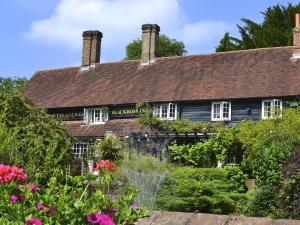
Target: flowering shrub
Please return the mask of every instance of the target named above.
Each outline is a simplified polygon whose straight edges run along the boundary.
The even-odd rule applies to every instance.
[[[105,193],[109,190],[111,182],[112,182],[113,178],[113,172],[117,171],[116,170],[116,166],[114,162],[109,160],[100,160],[97,164],[95,169],[94,167],[94,174],[99,176],[98,178],[101,190]]]
[[[97,164],[95,169],[93,170],[96,171],[105,171],[103,170],[113,171],[113,173],[116,169],[115,163],[113,161],[107,160],[100,160]]]
[[[11,166],[2,164],[0,164],[0,184],[6,183],[14,181],[20,182],[24,182],[27,181],[28,178],[23,169],[15,166]]]
[[[106,225],[115,225],[113,218],[113,214],[112,213],[108,214],[106,214],[102,213],[102,214],[95,213],[88,216],[88,222],[93,224]]]
[[[84,177],[74,177],[68,176],[63,179],[62,177],[52,177],[46,186],[42,187],[34,184],[24,183],[20,185],[19,181],[24,181],[25,176],[21,176],[22,173],[18,173],[20,176],[0,184],[0,218],[17,224],[22,223],[27,225],[58,224],[90,224],[107,225],[130,224],[134,222],[139,217],[147,215],[147,212],[137,207],[132,207],[136,193],[137,192],[133,191],[121,197],[117,200],[113,200],[105,195],[102,191],[98,190],[93,192],[89,184],[98,177],[93,175],[88,175]],[[10,168],[16,168],[8,166]]]

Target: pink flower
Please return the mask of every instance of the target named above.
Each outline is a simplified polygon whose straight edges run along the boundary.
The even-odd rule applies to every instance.
[[[114,171],[116,170],[116,166],[114,162],[109,160],[100,160],[97,164],[95,169],[93,170],[96,171],[102,171],[106,169],[110,171]]]
[[[26,225],[43,225],[42,221],[37,218],[33,218],[29,220],[26,222]]]
[[[33,184],[30,186],[30,190],[33,191],[37,191],[41,189],[37,186],[38,185]]]
[[[46,216],[50,217],[51,216],[57,211],[56,207],[52,206],[49,207],[48,205],[44,205],[40,203],[35,207],[39,210],[47,210],[46,215]]]
[[[14,203],[18,201],[22,201],[26,198],[22,195],[13,195],[10,197],[10,201]]]
[[[15,166],[10,166],[2,164],[0,164],[0,184],[2,183],[6,183],[14,181],[21,182],[27,181],[28,178],[23,169]]]
[[[102,213],[102,214],[95,213],[90,215],[89,215],[87,219],[89,223],[101,225],[115,225],[113,218],[111,214],[106,214]]]
[[[39,210],[44,210],[49,208],[49,206],[44,205],[40,203],[35,207]]]

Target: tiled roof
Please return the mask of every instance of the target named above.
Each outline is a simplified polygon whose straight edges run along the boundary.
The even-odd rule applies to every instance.
[[[38,108],[51,108],[85,106],[121,104],[143,102],[178,101],[227,99],[300,95],[300,60],[291,59],[293,47],[279,47],[277,48],[268,48],[201,55],[159,58],[154,63],[142,66],[139,60],[97,64],[95,68],[85,71],[80,71],[80,67],[41,71],[34,74],[26,89],[26,93]]]
[[[71,136],[76,137],[104,137],[106,133],[107,132],[111,132],[115,133],[120,136],[124,137],[134,132],[138,132],[146,129],[142,128],[139,123],[138,119],[114,119],[116,120],[111,120],[105,123],[106,124],[94,125],[82,125],[79,123],[66,123],[69,132]]]

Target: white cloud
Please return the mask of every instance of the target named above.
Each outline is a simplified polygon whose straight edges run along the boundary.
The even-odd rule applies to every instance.
[[[186,46],[191,50],[190,53],[196,53],[202,48],[209,46],[213,44],[217,45],[219,40],[222,38],[225,32],[230,32],[234,30],[235,26],[231,24],[227,23],[223,21],[200,21],[200,22],[189,24],[184,25],[182,35],[183,33],[182,39]]]
[[[187,17],[180,7],[179,0],[82,0],[61,0],[50,17],[43,20],[33,22],[29,30],[25,36],[33,40],[38,40],[48,44],[54,44],[59,43],[74,49],[81,49],[81,34],[83,30],[96,29],[102,31],[104,36],[102,44],[102,58],[117,60],[123,57],[126,45],[133,39],[140,37],[141,33],[140,26],[145,23],[156,23],[160,25],[162,32],[173,38],[177,38],[184,41],[188,47],[188,51],[193,52],[193,48],[196,49],[206,41],[210,41],[223,35],[226,30],[231,29],[231,26],[221,21],[200,21],[189,25]]]

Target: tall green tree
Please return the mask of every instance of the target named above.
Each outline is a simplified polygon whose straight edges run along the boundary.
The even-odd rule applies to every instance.
[[[15,91],[22,91],[25,86],[27,82],[27,79],[25,78],[8,78],[0,77],[0,92]]]
[[[54,172],[59,170],[64,171],[71,162],[73,154],[71,148],[71,139],[65,126],[62,121],[59,121],[53,118],[44,111],[36,109],[28,98],[25,97],[22,92],[24,85],[24,80],[0,78],[0,163],[19,166],[23,167],[31,179],[45,182],[52,176]]]
[[[182,41],[178,41],[175,39],[171,39],[165,35],[160,35],[159,38],[159,53],[160,57],[173,56],[181,56],[187,53],[184,43]],[[133,40],[131,43],[126,46],[126,56],[125,60],[134,60],[139,59],[141,58],[142,44],[142,40],[138,39],[137,40]]]
[[[292,30],[295,25],[295,14],[300,12],[300,3],[293,5],[289,3],[286,7],[278,4],[274,6],[270,7],[264,12],[262,12],[263,18],[263,23],[257,23],[249,19],[242,18],[241,20],[245,25],[237,25],[240,34],[240,38],[232,37],[227,32],[221,40],[217,48],[216,47],[216,52],[237,50],[244,49],[250,49],[267,47],[288,46],[293,45],[293,37]]]

